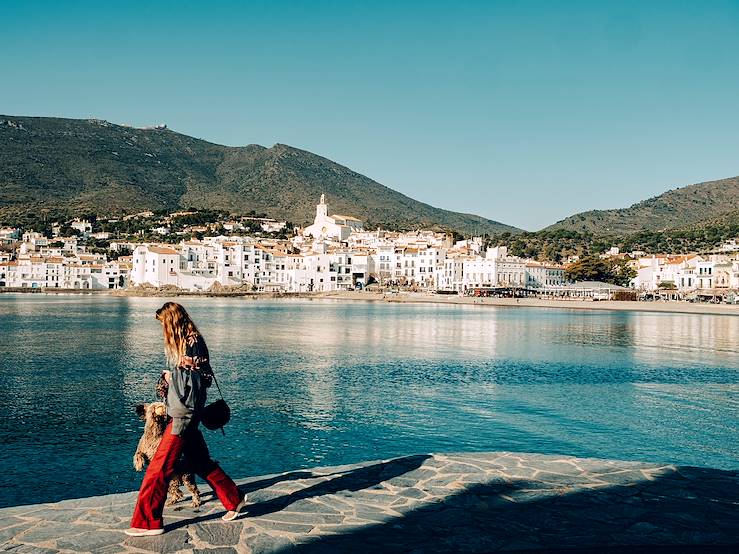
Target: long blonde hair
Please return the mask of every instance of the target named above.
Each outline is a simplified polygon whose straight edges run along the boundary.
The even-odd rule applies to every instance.
[[[186,351],[186,346],[188,337],[201,334],[183,306],[177,303],[172,302],[168,302],[156,311],[156,319],[162,322],[164,339],[164,349],[169,367],[177,367],[181,357],[185,355]]]

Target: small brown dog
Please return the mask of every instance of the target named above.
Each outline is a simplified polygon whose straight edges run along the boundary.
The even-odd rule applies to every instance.
[[[143,470],[145,465],[151,461],[161,441],[167,425],[166,405],[162,402],[154,402],[149,404],[141,404],[136,407],[136,413],[145,423],[143,434],[140,439],[133,460],[134,468],[138,471]],[[169,484],[167,505],[171,505],[183,499],[184,495],[180,488],[183,483],[192,494],[192,508],[201,506],[200,492],[197,487],[192,473],[178,468]]]

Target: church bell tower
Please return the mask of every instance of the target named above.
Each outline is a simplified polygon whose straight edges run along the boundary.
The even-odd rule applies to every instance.
[[[320,202],[317,206],[316,213],[316,221],[323,221],[328,215],[328,206],[325,202],[325,194],[322,194],[320,198]]]

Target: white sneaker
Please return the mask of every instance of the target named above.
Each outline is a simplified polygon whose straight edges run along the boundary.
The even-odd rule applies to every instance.
[[[153,536],[160,535],[164,533],[164,528],[154,529],[132,528],[127,529],[123,532],[129,536],[136,537],[149,536]]]
[[[222,520],[227,521],[232,521],[236,519],[240,514],[245,505],[247,500],[247,496],[245,495],[233,511],[228,511],[223,517],[222,515]]]

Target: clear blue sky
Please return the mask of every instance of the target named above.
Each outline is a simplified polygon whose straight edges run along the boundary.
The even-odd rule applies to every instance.
[[[529,229],[537,229],[575,212],[593,208],[622,207],[677,186],[739,174],[739,1],[582,1],[388,2],[376,1],[142,2],[0,1],[0,114],[101,118],[138,125],[165,122],[175,130],[226,145],[285,143],[321,154],[415,198],[445,208],[471,212]]]

